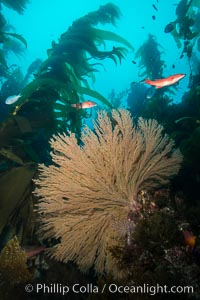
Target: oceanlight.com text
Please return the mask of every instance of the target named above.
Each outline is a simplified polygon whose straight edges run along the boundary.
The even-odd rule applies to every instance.
[[[25,290],[28,294],[34,292],[38,294],[56,294],[65,295],[69,293],[82,294],[96,294],[101,293],[101,294],[105,293],[116,294],[148,294],[152,296],[159,294],[193,294],[194,290],[193,286],[173,286],[161,285],[157,284],[155,285],[145,284],[141,286],[129,285],[118,285],[114,283],[106,284],[100,287],[91,283],[84,285],[77,283],[73,285],[65,285],[60,283],[44,284],[39,284],[39,283],[35,285],[29,284],[25,285]]]

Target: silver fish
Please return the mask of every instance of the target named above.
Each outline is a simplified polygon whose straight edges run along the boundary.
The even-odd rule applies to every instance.
[[[18,101],[18,99],[22,96],[20,94],[18,95],[14,95],[10,96],[5,100],[5,104],[9,105],[13,104]]]

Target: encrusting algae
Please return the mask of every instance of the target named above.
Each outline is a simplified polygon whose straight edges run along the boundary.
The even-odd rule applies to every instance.
[[[97,120],[94,124],[94,131],[86,127],[82,135],[81,146],[77,142],[76,136],[72,133],[55,136],[51,139],[53,165],[48,166],[40,165],[40,174],[39,179],[35,180],[37,187],[34,193],[39,196],[38,211],[42,222],[41,231],[43,238],[48,239],[55,238],[59,241],[50,251],[51,256],[60,261],[67,262],[72,261],[76,263],[82,271],[88,271],[92,266],[98,274],[110,273],[116,277],[120,275],[109,249],[121,243],[121,238],[114,226],[116,222],[127,223],[132,215],[140,208],[138,196],[141,191],[149,191],[167,184],[170,178],[178,173],[182,159],[180,152],[174,149],[174,142],[162,133],[163,127],[154,120],[139,119],[137,126],[133,126],[130,113],[126,110],[112,110],[110,117],[106,111],[99,111]],[[129,231],[135,226],[127,226]],[[134,218],[129,221],[134,223]],[[131,234],[127,231],[127,236]]]
[[[2,250],[0,256],[0,281],[6,284],[8,284],[13,287],[19,284],[22,284],[28,282],[32,279],[32,275],[31,274],[28,270],[26,263],[27,259],[26,256],[25,251],[23,251],[19,244],[17,237],[15,236],[14,238],[10,240]]]

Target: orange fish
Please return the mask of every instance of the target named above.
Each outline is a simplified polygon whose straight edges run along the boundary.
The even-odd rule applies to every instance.
[[[154,80],[145,79],[145,83],[149,84],[150,85],[155,86],[156,89],[171,85],[175,84],[177,82],[181,79],[187,75],[185,74],[175,74],[173,75],[165,78]]]
[[[187,230],[185,230],[182,232],[185,240],[185,242],[189,249],[193,250],[196,244],[196,236],[193,235],[193,233]]]
[[[84,109],[91,108],[98,105],[96,104],[98,103],[96,103],[92,101],[85,101],[85,102],[73,104],[71,104],[71,106],[77,109]]]

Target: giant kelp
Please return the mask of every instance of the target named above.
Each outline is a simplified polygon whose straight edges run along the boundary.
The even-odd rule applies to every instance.
[[[173,37],[176,43],[178,48],[182,48],[181,59],[185,54],[188,58],[190,64],[191,55],[196,44],[199,50],[200,36],[199,38],[200,32],[199,15],[199,11],[200,5],[199,1],[193,0],[181,0],[178,4],[176,8],[176,19],[165,26],[164,33],[170,33]]]
[[[200,119],[200,93],[199,88],[196,84],[190,88],[189,92],[185,93],[183,97],[181,102],[174,107],[174,112],[177,117],[172,128],[172,133],[176,138],[180,146],[182,152],[184,156],[184,167],[182,175],[180,178],[179,185],[181,185],[188,202],[188,210],[192,206],[198,204],[199,200],[199,180],[200,172],[199,163],[200,159],[199,154],[199,143],[200,133],[199,129]],[[187,179],[187,185],[184,185],[184,183]],[[199,78],[198,74],[195,80]],[[192,174],[190,175],[188,179],[188,174]]]
[[[25,87],[21,92],[22,96],[20,100],[19,104],[14,113],[19,110],[26,100],[36,99],[40,101],[48,100],[48,104],[55,112],[55,118],[63,130],[69,122],[76,132],[80,132],[80,120],[85,114],[83,112],[72,109],[71,104],[79,102],[83,99],[83,95],[89,95],[97,99],[104,104],[111,107],[111,104],[101,95],[97,92],[90,89],[88,79],[95,79],[94,74],[97,70],[98,65],[102,65],[98,62],[108,58],[114,61],[114,63],[121,62],[127,51],[127,47],[133,51],[133,48],[128,41],[114,33],[107,31],[94,28],[99,24],[111,23],[114,24],[116,20],[120,15],[119,9],[112,4],[108,4],[99,8],[99,10],[90,13],[73,22],[67,31],[61,35],[57,43],[53,41],[52,48],[47,50],[48,58],[42,63],[35,80]],[[126,48],[113,46],[110,51],[100,50],[107,40],[113,41],[124,44]]]
[[[8,235],[17,234],[20,240],[24,238],[25,231],[24,231],[28,224],[27,217],[27,213],[29,214],[31,210],[32,206],[32,202],[31,191],[32,188],[31,183],[32,178],[36,172],[36,166],[32,165],[21,165],[23,166],[14,167],[9,171],[5,172],[5,174],[0,176],[0,191],[1,197],[0,202],[1,220],[0,224],[1,242],[7,239],[6,233],[6,229],[10,228],[11,230]]]
[[[162,48],[156,40],[155,36],[151,34],[149,34],[148,38],[139,48],[136,52],[135,57],[140,59],[139,66],[140,67],[140,71],[139,76],[143,77],[146,76],[153,79],[160,78],[162,77],[163,69],[165,65],[165,63],[161,58],[161,53],[162,55],[161,48]]]
[[[99,8],[99,10],[90,13],[74,22],[66,32],[61,35],[58,43],[52,42],[52,48],[47,51],[48,57],[42,64],[34,80],[21,90],[21,98],[16,105],[11,106],[13,116],[22,116],[29,119],[29,123],[35,122],[32,128],[39,128],[44,121],[44,127],[48,129],[51,133],[58,129],[56,123],[60,125],[62,130],[69,128],[73,128],[79,135],[81,124],[81,118],[85,116],[85,112],[75,110],[70,104],[81,101],[83,93],[96,98],[106,105],[111,106],[109,102],[101,95],[96,91],[90,89],[87,79],[90,78],[94,79],[94,73],[97,69],[98,64],[97,60],[103,61],[106,57],[112,59],[115,63],[120,62],[127,50],[122,47],[114,47],[109,51],[103,51],[98,48],[100,44],[105,46],[105,40],[109,40],[119,42],[132,49],[132,46],[123,38],[114,33],[107,31],[98,29],[93,26],[100,24],[110,23],[114,24],[116,20],[120,15],[119,9],[112,4],[108,4]],[[9,120],[3,124],[2,133],[5,136],[3,132],[7,132],[7,126],[11,126],[12,121]],[[49,116],[41,120],[42,114]]]
[[[3,185],[3,192],[1,202],[4,207],[5,217],[2,222],[0,228],[1,237],[4,237],[6,223],[9,222],[11,236],[16,233],[15,228],[18,221],[14,217],[20,214],[21,210],[28,211],[28,206],[24,205],[26,201],[31,203],[32,199],[30,196],[32,186],[31,181],[35,173],[35,163],[42,163],[49,164],[51,159],[49,155],[50,149],[49,150],[48,140],[51,135],[60,129],[65,131],[69,129],[75,133],[77,137],[80,135],[82,117],[86,116],[85,110],[80,111],[72,107],[70,104],[80,102],[83,94],[96,98],[105,105],[111,106],[107,99],[96,91],[90,89],[87,79],[90,78],[94,79],[94,73],[97,69],[98,65],[106,58],[112,59],[116,63],[120,62],[126,53],[127,47],[133,50],[132,46],[126,40],[114,33],[107,31],[95,28],[95,25],[109,23],[114,24],[117,19],[120,15],[118,8],[112,4],[108,4],[100,7],[97,11],[90,13],[74,22],[66,32],[62,34],[57,43],[52,42],[52,48],[47,51],[48,57],[41,65],[34,79],[20,91],[21,97],[17,103],[10,106],[9,115],[2,124],[0,130],[0,151],[2,166],[1,172]],[[18,184],[17,199],[10,191],[10,187],[13,186],[15,192],[15,178],[20,173],[19,178],[26,178],[22,184]],[[117,43],[123,43],[126,48],[114,46],[109,50],[102,50],[105,45],[106,40],[114,41]],[[28,171],[28,166],[32,166],[33,171]],[[21,220],[19,226],[26,226]],[[25,83],[23,79],[19,83],[21,84]],[[11,76],[10,81],[14,80]],[[7,205],[8,202],[13,204]]]
[[[153,87],[146,87],[145,83],[142,79],[143,82],[136,83],[132,82],[130,92],[128,96],[127,101],[129,108],[132,114],[137,117],[142,116],[146,118],[150,118],[152,117],[156,119],[164,125],[165,121],[167,121],[166,108],[169,108],[169,104],[173,101],[168,95],[164,95],[165,91],[169,94],[174,95],[177,88],[175,85],[171,87],[167,86],[160,89],[156,89]],[[138,75],[144,79],[145,77],[153,80],[166,77],[163,75],[166,64],[162,58],[163,50],[162,46],[159,44],[155,36],[149,33],[147,40],[137,49],[135,56],[136,59],[139,59],[139,71]]]
[[[23,14],[27,4],[29,3],[29,0],[1,0],[1,3],[11,9],[12,9],[21,14]]]
[[[168,103],[167,99],[163,95],[165,91],[172,92],[168,87],[156,90],[153,91],[152,97],[148,97],[148,93],[151,88],[147,88],[144,84],[140,82],[141,83],[132,83],[130,91],[127,100],[128,105],[131,112],[134,116],[142,116],[146,118],[155,118],[161,122],[163,117],[159,116],[154,112],[161,108],[161,101],[163,105]],[[139,59],[139,76],[144,78],[145,77],[152,79],[162,78],[165,65],[164,61],[162,58],[162,54],[163,48],[157,41],[155,36],[149,33],[147,40],[140,46],[136,52],[135,57],[137,59]],[[162,109],[164,107],[162,104]]]
[[[15,54],[19,54],[23,52],[24,48],[23,46],[27,47],[27,44],[25,38],[24,38],[20,35],[14,32],[14,27],[7,24],[7,22],[5,18],[1,12],[0,13],[0,43],[1,47],[0,52],[0,78],[7,78],[9,74],[9,66],[7,62],[7,54],[11,51],[15,53]]]

